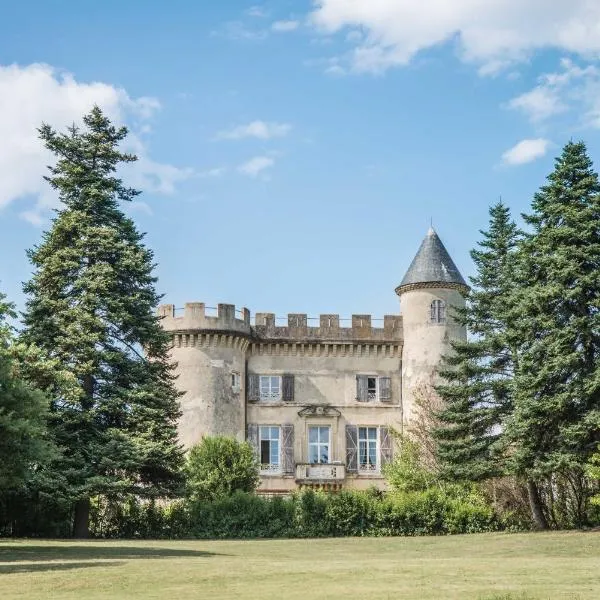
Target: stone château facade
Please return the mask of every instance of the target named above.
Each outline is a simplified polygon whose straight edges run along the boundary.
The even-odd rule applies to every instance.
[[[449,351],[451,340],[466,339],[465,329],[452,319],[449,307],[463,306],[467,285],[435,232],[430,229],[400,285],[395,290],[401,301],[401,315],[385,315],[382,327],[375,327],[369,314],[353,315],[350,327],[343,327],[337,314],[320,315],[318,326],[309,326],[306,314],[289,314],[286,326],[277,326],[273,313],[256,313],[253,325],[248,309],[220,303],[215,316],[209,316],[204,303],[188,303],[180,316],[172,304],[159,307],[163,326],[172,336],[172,358],[177,364],[177,385],[184,393],[181,400],[182,416],[179,427],[180,441],[189,448],[206,435],[228,435],[251,442],[261,463],[261,492],[286,493],[301,485],[328,489],[382,487],[381,467],[392,458],[393,447],[389,429],[404,430],[414,413],[414,393],[420,386],[431,382],[442,355]]]

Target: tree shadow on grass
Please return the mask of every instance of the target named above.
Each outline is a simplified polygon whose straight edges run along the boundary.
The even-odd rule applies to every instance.
[[[96,567],[117,566],[124,563],[120,561],[88,561],[86,562],[46,562],[18,563],[0,564],[0,575],[49,571],[58,571]]]
[[[55,544],[39,545],[27,543],[8,544],[0,543],[0,563],[30,561],[91,560],[98,559],[150,559],[187,557],[192,558],[203,558],[218,555],[217,553],[200,550],[154,546],[133,546],[105,545],[101,543],[81,543],[75,544],[67,542],[56,542]]]

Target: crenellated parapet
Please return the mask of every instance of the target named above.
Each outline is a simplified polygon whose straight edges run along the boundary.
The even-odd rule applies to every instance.
[[[175,334],[228,333],[232,335],[242,335],[258,342],[278,341],[353,342],[401,342],[403,338],[403,321],[401,315],[385,315],[383,319],[374,320],[370,314],[354,314],[348,326],[342,326],[339,314],[321,314],[318,319],[309,319],[306,313],[289,313],[286,325],[277,325],[274,313],[258,312],[255,316],[254,325],[251,325],[250,312],[247,308],[236,309],[234,304],[218,304],[216,315],[207,315],[207,308],[204,303],[194,302],[185,304],[183,311],[176,310],[173,304],[161,305],[158,311],[164,329]],[[374,321],[379,325],[374,327]]]
[[[374,319],[368,314],[360,314],[352,315],[351,325],[345,327],[340,325],[340,318],[338,314],[323,314],[319,316],[319,322],[313,326],[309,325],[307,314],[301,313],[288,313],[287,325],[280,326],[276,325],[274,313],[256,313],[254,330],[255,336],[261,340],[318,341],[361,341],[368,342],[399,341],[403,340],[402,317],[398,315],[384,315],[382,326],[373,326]]]
[[[234,334],[243,334],[247,336],[251,335],[250,311],[244,307],[238,310],[231,304],[218,304],[215,315],[208,315],[205,303],[197,302],[186,303],[182,312],[175,309],[174,305],[168,304],[159,306],[158,311],[162,327],[168,332],[230,332]]]

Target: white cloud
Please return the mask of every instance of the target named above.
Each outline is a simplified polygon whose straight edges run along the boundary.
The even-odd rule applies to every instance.
[[[531,162],[545,155],[550,145],[550,141],[542,138],[535,139],[526,139],[522,140],[502,154],[502,162],[507,165],[519,165]]]
[[[600,67],[593,65],[582,67],[567,58],[561,60],[559,71],[542,75],[538,80],[538,84],[532,89],[511,100],[508,104],[509,108],[518,110],[524,113],[532,123],[539,123],[559,114],[570,112],[575,112],[580,121],[579,126],[600,127]]]
[[[355,71],[381,72],[391,67],[407,64],[421,51],[452,41],[457,44],[461,58],[478,65],[482,73],[494,73],[516,61],[522,60],[539,48],[553,48],[575,53],[585,57],[598,57],[600,53],[600,2],[592,0],[487,0],[376,0],[316,0],[311,17],[312,22],[325,33],[332,34],[342,30],[364,30],[365,39],[357,41],[348,59]]]
[[[216,139],[230,139],[235,140],[250,137],[261,139],[268,139],[276,137],[284,137],[290,132],[291,128],[290,124],[271,122],[257,120],[247,124],[236,127],[230,130],[220,132],[216,135]]]
[[[238,20],[224,23],[220,28],[212,31],[211,36],[220,37],[233,41],[258,42],[266,39],[268,35],[268,30],[264,29],[250,27],[242,21]]]
[[[198,176],[202,178],[218,178],[224,175],[227,171],[226,167],[215,167],[217,168],[212,168],[198,173]]]
[[[243,174],[247,175],[251,177],[256,177],[264,171],[274,165],[274,159],[268,156],[257,156],[238,166],[238,171]]]
[[[274,22],[271,26],[272,30],[276,32],[289,32],[298,29],[300,22],[296,20],[282,20]]]
[[[263,6],[255,5],[247,9],[244,14],[251,17],[262,18],[267,17],[268,13]]]
[[[520,110],[533,122],[537,122],[545,120],[550,117],[566,111],[567,107],[561,99],[559,91],[552,87],[541,85],[511,100],[508,104],[509,108]]]
[[[43,146],[38,137],[37,129],[44,121],[60,131],[74,122],[78,123],[94,104],[98,104],[116,125],[127,121],[137,123],[142,130],[145,123],[161,106],[155,98],[131,98],[125,90],[100,82],[83,83],[76,81],[73,75],[59,71],[46,64],[32,64],[27,66],[12,65],[0,67],[0,208],[16,200],[33,196],[36,200],[35,207],[24,210],[22,217],[31,223],[41,225],[48,209],[57,206],[58,201],[55,193],[43,179],[49,165],[56,160]],[[172,194],[177,183],[191,176],[192,171],[153,161],[148,155],[146,146],[134,129],[128,136],[124,148],[138,154],[140,161],[126,166],[127,182],[144,190]]]

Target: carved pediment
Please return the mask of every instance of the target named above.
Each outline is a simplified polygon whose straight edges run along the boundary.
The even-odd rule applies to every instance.
[[[319,404],[317,405],[310,405],[305,407],[300,411],[298,413],[299,416],[304,417],[337,417],[341,416],[341,412],[338,410],[328,405]]]

